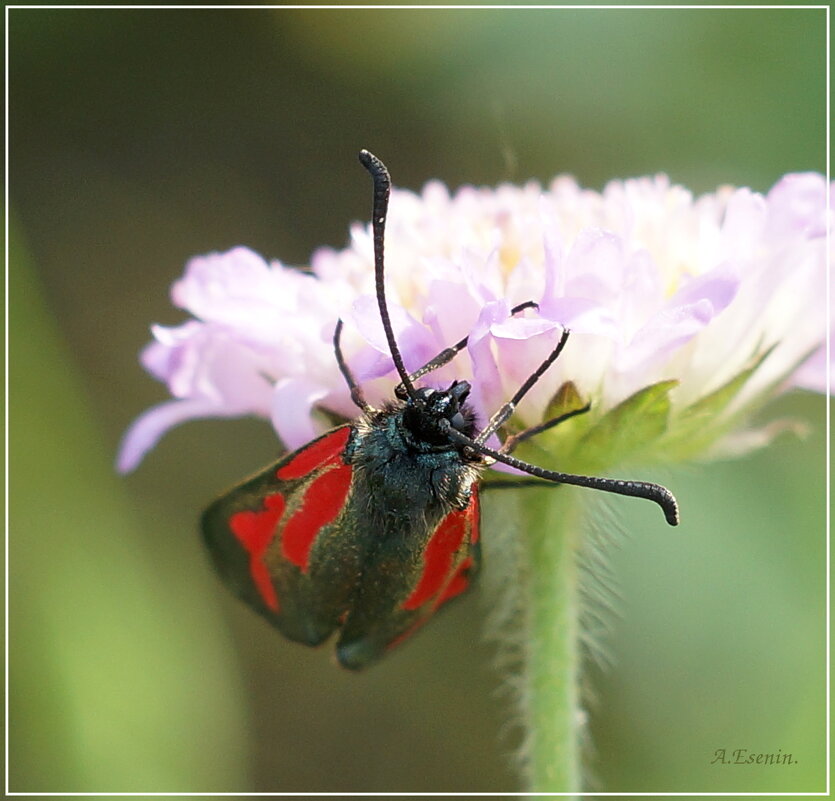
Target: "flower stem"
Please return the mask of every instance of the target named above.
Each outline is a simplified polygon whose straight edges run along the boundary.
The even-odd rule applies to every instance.
[[[526,549],[523,565],[528,583],[526,618],[527,625],[524,669],[523,712],[527,729],[526,760],[528,790],[535,792],[579,792],[581,780],[579,739],[581,712],[578,684],[579,672],[579,604],[577,591],[576,534],[579,517],[574,493],[565,489],[549,489],[529,493],[520,505]]]

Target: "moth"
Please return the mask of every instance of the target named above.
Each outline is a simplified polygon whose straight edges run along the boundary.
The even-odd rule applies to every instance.
[[[292,641],[315,647],[336,634],[336,658],[343,667],[356,670],[374,663],[424,625],[441,608],[467,590],[480,567],[480,481],[484,470],[499,461],[531,476],[512,482],[513,486],[567,484],[651,500],[660,506],[669,525],[679,524],[678,506],[672,492],[657,484],[568,474],[544,469],[517,459],[511,452],[520,443],[590,408],[574,410],[506,438],[498,450],[485,444],[508,421],[520,401],[560,355],[570,336],[566,329],[553,351],[481,429],[467,398],[472,388],[467,381],[454,381],[444,390],[417,385],[420,379],[449,362],[468,345],[465,337],[410,374],[406,371],[389,316],[384,285],[384,235],[391,183],[387,167],[375,156],[363,149],[358,158],[373,180],[372,223],[377,301],[391,356],[400,380],[392,400],[379,409],[369,406],[339,347],[343,321],[336,321],[333,341],[336,362],[361,413],[353,422],[340,425],[236,486],[209,506],[202,518],[202,532],[216,569],[233,592]],[[537,305],[528,301],[512,309],[514,315]]]

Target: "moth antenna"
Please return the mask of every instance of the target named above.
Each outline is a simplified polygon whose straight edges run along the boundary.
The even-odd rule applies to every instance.
[[[453,428],[448,420],[441,420],[440,425],[451,439],[469,447],[473,450],[543,480],[589,488],[626,496],[642,498],[655,502],[662,510],[669,525],[678,525],[680,521],[677,501],[669,490],[659,484],[578,475],[546,470],[480,444]]]
[[[406,369],[394,335],[386,300],[384,282],[384,235],[391,184],[390,174],[381,160],[364,148],[359,153],[359,160],[370,174],[373,181],[373,198],[372,223],[375,265],[375,288],[381,319],[393,361],[398,372],[403,386],[412,400],[419,400],[413,384]]]

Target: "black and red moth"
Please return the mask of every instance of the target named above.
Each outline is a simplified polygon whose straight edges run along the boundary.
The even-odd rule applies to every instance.
[[[424,624],[441,607],[467,589],[479,567],[479,481],[482,471],[498,460],[532,476],[496,486],[572,484],[652,500],[661,507],[669,524],[678,524],[677,501],[667,489],[656,484],[581,476],[545,470],[512,457],[510,451],[519,443],[589,408],[575,410],[507,438],[498,451],[483,444],[512,416],[515,407],[561,352],[569,338],[567,329],[548,358],[480,430],[467,400],[470,384],[455,380],[446,390],[414,386],[418,379],[452,360],[468,344],[465,338],[410,375],[406,370],[390,322],[384,289],[384,233],[390,188],[389,172],[380,160],[364,149],[358,157],[373,178],[373,226],[377,302],[393,360],[401,381],[391,402],[377,410],[368,405],[340,350],[341,321],[337,322],[334,337],[335,358],[361,414],[354,422],[337,427],[235,487],[208,508],[202,518],[203,533],[217,570],[231,590],[291,640],[317,647],[337,631],[336,657],[345,668],[361,669],[383,656]],[[514,308],[514,314],[537,305],[529,301]]]

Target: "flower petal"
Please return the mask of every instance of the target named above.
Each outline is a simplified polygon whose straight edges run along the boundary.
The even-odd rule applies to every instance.
[[[486,420],[505,400],[502,382],[497,363],[492,348],[491,326],[507,319],[510,309],[506,301],[494,301],[485,305],[480,314],[478,320],[470,333],[467,348],[472,363],[473,379],[473,390],[471,401],[481,420]]]
[[[827,186],[823,176],[816,173],[795,173],[784,176],[767,194],[768,208],[768,229],[772,238],[784,238],[796,232],[812,237],[825,236],[825,221]]]
[[[302,378],[281,379],[274,387],[271,414],[272,423],[284,445],[290,450],[296,450],[323,432],[316,430],[311,417],[312,408],[328,394],[327,388]]]
[[[210,401],[189,399],[167,401],[150,408],[143,413],[133,422],[124,435],[118,451],[117,468],[121,473],[131,472],[139,465],[147,452],[154,447],[167,430],[188,420],[204,418],[237,416],[238,412],[220,407]]]
[[[824,394],[828,394],[827,379],[826,346],[822,345],[802,364],[792,377],[792,386],[802,389],[806,389]],[[830,365],[830,375],[835,374],[835,348],[832,348],[832,361]],[[835,339],[833,334],[831,341]]]

